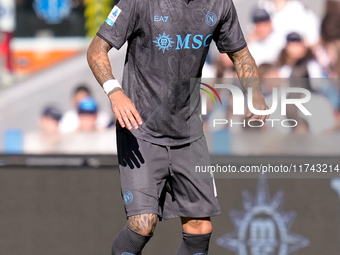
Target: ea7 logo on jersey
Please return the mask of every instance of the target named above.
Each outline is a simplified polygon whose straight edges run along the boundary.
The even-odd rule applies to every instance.
[[[169,17],[167,16],[159,16],[155,15],[154,17],[154,21],[157,22],[167,22]]]
[[[118,17],[121,11],[120,7],[114,6],[107,18],[105,22],[109,25],[112,26],[113,26],[113,25]]]

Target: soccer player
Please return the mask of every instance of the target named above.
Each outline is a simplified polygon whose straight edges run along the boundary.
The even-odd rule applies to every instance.
[[[119,233],[113,243],[112,254],[141,254],[142,249],[152,236],[158,219],[163,220],[180,217],[182,222],[183,238],[177,253],[179,255],[207,254],[212,228],[210,217],[221,213],[216,197],[216,191],[213,178],[194,178],[191,174],[190,162],[200,165],[209,164],[209,155],[203,131],[199,103],[199,89],[192,89],[189,78],[199,78],[211,41],[214,40],[220,52],[228,54],[235,66],[237,73],[244,88],[252,87],[253,93],[253,105],[257,110],[268,110],[261,90],[257,67],[248,49],[239,24],[235,8],[231,0],[121,0],[113,9],[99,30],[88,50],[88,62],[95,77],[108,95],[117,119],[117,144],[122,193],[127,217],[127,224]],[[124,68],[122,87],[112,74],[108,53],[112,47],[119,49],[127,41],[128,45]],[[253,115],[248,111],[248,117],[265,121],[268,116]]]

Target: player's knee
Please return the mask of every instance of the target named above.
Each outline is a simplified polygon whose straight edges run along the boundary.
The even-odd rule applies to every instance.
[[[153,234],[157,223],[157,214],[140,214],[142,215],[137,215],[129,216],[128,219],[128,224],[129,228],[142,235],[148,235]]]
[[[184,232],[194,234],[204,234],[211,233],[213,229],[212,224],[210,220],[210,218],[204,218],[200,219],[190,219],[184,220],[183,229]]]
[[[199,220],[197,225],[195,229],[197,232],[197,234],[202,234],[211,233],[213,229],[212,224],[210,221],[205,221]],[[195,225],[194,226],[195,228]]]

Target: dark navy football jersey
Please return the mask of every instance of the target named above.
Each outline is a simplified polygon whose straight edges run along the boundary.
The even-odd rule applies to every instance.
[[[122,85],[124,92],[134,103],[144,123],[136,130],[130,131],[137,137],[156,144],[173,146],[188,143],[199,139],[203,134],[202,122],[199,117],[200,113],[199,89],[193,89],[190,85],[190,78],[200,78],[211,40],[215,40],[220,53],[235,52],[245,47],[246,43],[238,21],[237,14],[232,0],[194,0],[186,2],[185,0],[121,0],[112,10],[108,17],[96,34],[118,50],[128,40],[128,45]]]

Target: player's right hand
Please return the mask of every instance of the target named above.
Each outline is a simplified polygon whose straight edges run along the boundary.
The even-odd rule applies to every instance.
[[[124,91],[116,91],[109,96],[111,102],[111,106],[114,113],[115,113],[116,117],[120,124],[123,128],[127,127],[130,131],[132,129],[132,125],[135,129],[138,129],[138,124],[141,125],[143,124],[142,120],[134,104],[123,92]]]

